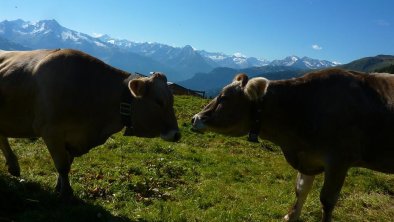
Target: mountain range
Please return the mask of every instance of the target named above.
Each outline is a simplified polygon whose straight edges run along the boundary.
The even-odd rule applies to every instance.
[[[0,50],[7,50],[11,51],[16,50],[28,50],[30,49],[21,45],[8,40],[9,39],[7,39],[0,37]]]
[[[164,44],[156,43],[138,43],[125,40],[114,39],[107,35],[103,35],[98,37],[101,41],[115,45],[125,50],[149,57],[153,58],[166,64],[175,64],[174,68],[180,69],[190,69],[184,71],[188,72],[191,68],[193,73],[206,72],[218,67],[224,67],[236,69],[244,69],[252,67],[271,66],[286,66],[303,69],[317,69],[331,67],[338,65],[339,63],[322,60],[314,59],[307,57],[288,56],[282,60],[275,60],[271,62],[267,60],[253,57],[248,57],[239,53],[235,53],[232,55],[227,55],[223,53],[212,52],[208,52],[204,50],[195,50],[192,46],[187,45],[182,48],[169,46]]]
[[[146,42],[142,43],[125,40],[120,40],[107,35],[93,36],[66,28],[62,26],[55,20],[43,20],[35,22],[24,21],[20,19],[19,20],[7,21],[7,20],[0,22],[0,49],[11,50],[22,50],[46,48],[72,48],[84,51],[95,56],[109,64],[129,72],[148,73],[152,71],[161,71],[167,74],[169,81],[180,81],[190,79],[197,73],[208,73],[220,67],[226,67],[234,69],[248,69],[248,68],[269,66],[276,67],[284,67],[300,69],[319,69],[338,65],[337,63],[305,57],[289,56],[282,60],[275,60],[271,62],[267,60],[244,56],[240,52],[233,55],[227,55],[223,53],[209,52],[202,50],[197,50],[189,45],[182,47],[175,47],[163,44]]]

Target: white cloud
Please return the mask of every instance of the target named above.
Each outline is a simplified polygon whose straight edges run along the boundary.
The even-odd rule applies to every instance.
[[[320,50],[324,49],[320,46],[316,44],[315,44],[311,46],[313,47],[312,48],[315,50]]]

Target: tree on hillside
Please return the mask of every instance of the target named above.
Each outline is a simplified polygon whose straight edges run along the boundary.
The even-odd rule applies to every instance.
[[[392,65],[379,69],[375,70],[375,72],[384,73],[389,73],[394,74],[394,64],[390,64]]]

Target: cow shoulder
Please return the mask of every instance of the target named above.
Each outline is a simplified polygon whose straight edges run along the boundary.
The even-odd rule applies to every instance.
[[[392,108],[394,108],[394,75],[386,73],[373,73],[366,76],[366,81],[371,88],[374,89],[383,101]]]

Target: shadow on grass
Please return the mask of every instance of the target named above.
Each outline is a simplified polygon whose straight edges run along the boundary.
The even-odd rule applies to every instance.
[[[62,203],[58,198],[55,193],[44,189],[38,183],[32,182],[22,182],[17,178],[11,177],[7,175],[0,173],[0,221],[30,221],[54,221],[58,222],[67,221],[105,221],[118,222],[131,221],[127,218],[115,216],[100,206],[91,204],[79,199],[74,203]]]

